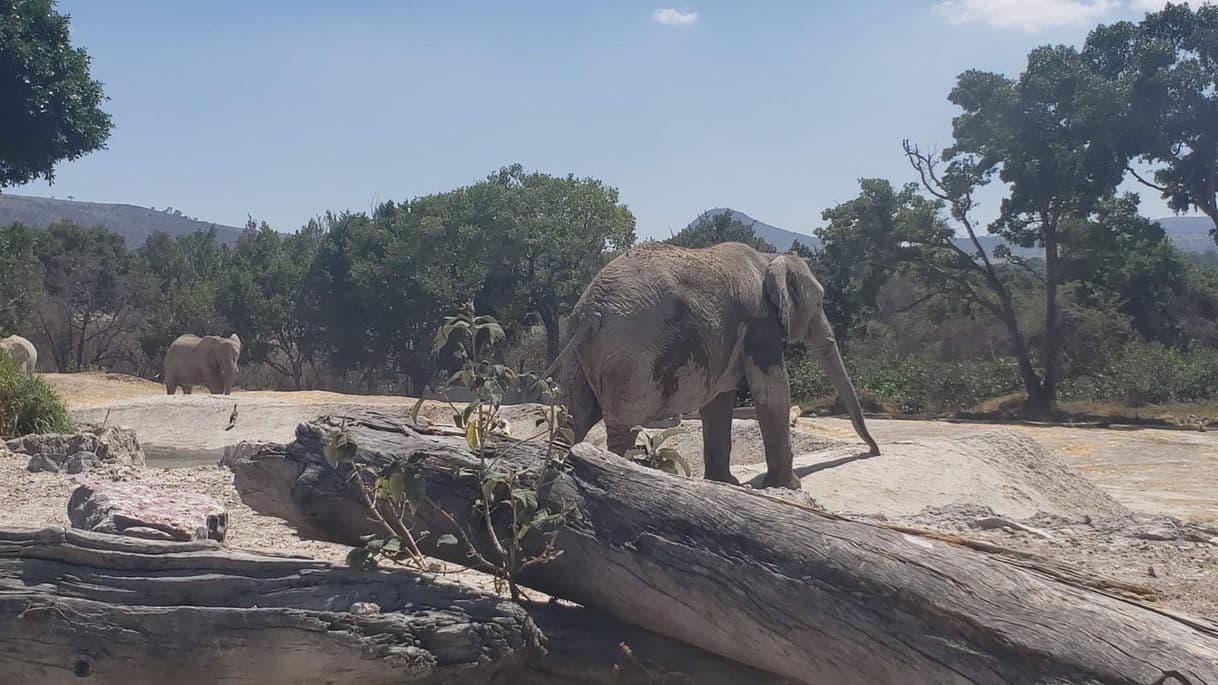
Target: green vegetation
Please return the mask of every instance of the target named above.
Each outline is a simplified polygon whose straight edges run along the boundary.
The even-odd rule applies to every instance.
[[[99,108],[103,99],[101,84],[90,77],[88,56],[83,49],[73,48],[70,42],[68,18],[55,11],[52,0],[0,0],[0,91],[5,95],[0,101],[0,130],[5,131],[0,141],[0,187],[17,185],[41,178],[53,181],[55,164],[64,160],[73,160],[104,146],[112,127],[110,117]]]
[[[36,376],[30,376],[19,369],[16,363],[9,359],[0,357],[0,438],[18,436],[34,433],[64,433],[72,431],[72,423],[65,405],[48,384]]]
[[[856,383],[876,405],[910,413],[946,413],[1021,393],[1027,415],[1052,415],[1061,400],[1126,403],[1199,402],[1218,398],[1214,372],[1218,343],[1218,256],[1183,256],[1139,210],[1137,197],[1116,191],[1128,177],[1160,191],[1175,210],[1198,210],[1218,223],[1218,93],[1218,8],[1170,4],[1139,22],[1097,27],[1081,49],[1050,45],[1032,50],[1022,71],[1014,76],[971,70],[961,73],[947,99],[957,107],[950,145],[938,155],[905,141],[910,183],[862,178],[857,196],[823,212],[818,245],[794,245],[825,285],[827,310]],[[134,250],[108,231],[62,223],[40,232],[15,225],[0,227],[0,329],[33,338],[49,364],[61,372],[102,366],[154,378],[170,341],[181,332],[239,334],[244,344],[242,385],[418,394],[450,384],[448,372],[463,360],[433,353],[433,331],[446,314],[470,301],[503,332],[491,351],[494,368],[544,367],[558,352],[562,320],[599,267],[635,242],[635,219],[614,188],[597,179],[544,175],[513,164],[465,187],[379,206],[370,212],[327,213],[290,235],[252,221],[232,244],[221,244],[214,229],[174,237],[156,232]],[[82,127],[82,151],[101,144],[110,122],[95,108],[101,94],[87,78],[87,58],[66,45],[66,26],[44,1],[0,3],[0,12],[24,17],[0,28],[0,52],[43,40],[72,68],[37,67],[84,91],[65,120]],[[695,248],[735,240],[769,252],[775,248],[729,213],[707,215],[666,242]],[[797,401],[822,404],[831,391],[809,356],[792,349],[792,384]],[[49,175],[50,165],[12,162],[0,147],[0,172]],[[996,218],[981,221],[975,196],[1001,194]],[[652,458],[664,450],[645,441],[641,455]]]

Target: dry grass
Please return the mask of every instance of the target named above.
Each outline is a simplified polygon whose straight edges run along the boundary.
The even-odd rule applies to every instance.
[[[1114,402],[1104,402],[1087,400],[1059,401],[1057,419],[1067,421],[1143,425],[1180,426],[1206,426],[1218,424],[1218,400],[1195,403],[1156,404],[1133,407]],[[988,399],[967,412],[968,417],[998,419],[1021,419],[1023,403],[1027,397],[1023,392]]]

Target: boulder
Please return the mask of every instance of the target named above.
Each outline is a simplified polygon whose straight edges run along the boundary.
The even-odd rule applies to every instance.
[[[186,541],[210,539],[224,541],[227,522],[227,512],[219,502],[208,496],[196,493],[159,489],[128,482],[85,483],[74,490],[68,502],[68,517],[73,527],[90,531],[151,539]]]
[[[134,429],[114,426],[95,431],[70,434],[53,434],[29,435],[8,441],[5,446],[13,452],[29,456],[28,470],[32,472],[41,471],[79,473],[99,464],[106,464],[118,466],[144,466],[145,456]]]

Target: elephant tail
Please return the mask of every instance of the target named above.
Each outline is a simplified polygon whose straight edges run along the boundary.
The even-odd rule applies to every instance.
[[[593,335],[599,327],[600,321],[599,312],[588,316],[582,317],[573,327],[572,335],[554,360],[542,375],[543,379],[551,378],[578,347],[583,342]]]

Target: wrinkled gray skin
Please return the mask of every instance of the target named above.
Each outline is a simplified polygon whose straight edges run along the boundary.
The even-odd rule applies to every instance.
[[[16,362],[23,372],[33,375],[35,371],[37,359],[37,352],[32,342],[23,337],[14,335],[0,338],[0,354],[8,357]]]
[[[238,360],[241,350],[241,342],[236,334],[225,337],[208,335],[202,338],[188,333],[177,338],[170,346],[165,356],[164,378],[167,394],[172,395],[179,386],[185,394],[191,394],[193,385],[206,385],[212,394],[230,394],[237,376]]]
[[[606,425],[609,450],[621,455],[632,446],[632,427],[658,419],[698,410],[702,421],[706,479],[739,483],[730,473],[731,415],[736,389],[746,381],[754,400],[768,466],[764,485],[799,489],[800,482],[793,472],[789,422],[790,386],[784,362],[784,341],[797,340],[809,345],[845,404],[857,433],[877,456],[880,451],[865,426],[862,411],[822,306],[824,291],[804,261],[796,256],[765,254],[737,242],[702,249],[690,249],[649,242],[631,249],[603,268],[581,296],[570,317],[570,339],[549,373],[562,366],[559,381],[579,442],[602,417]]]

